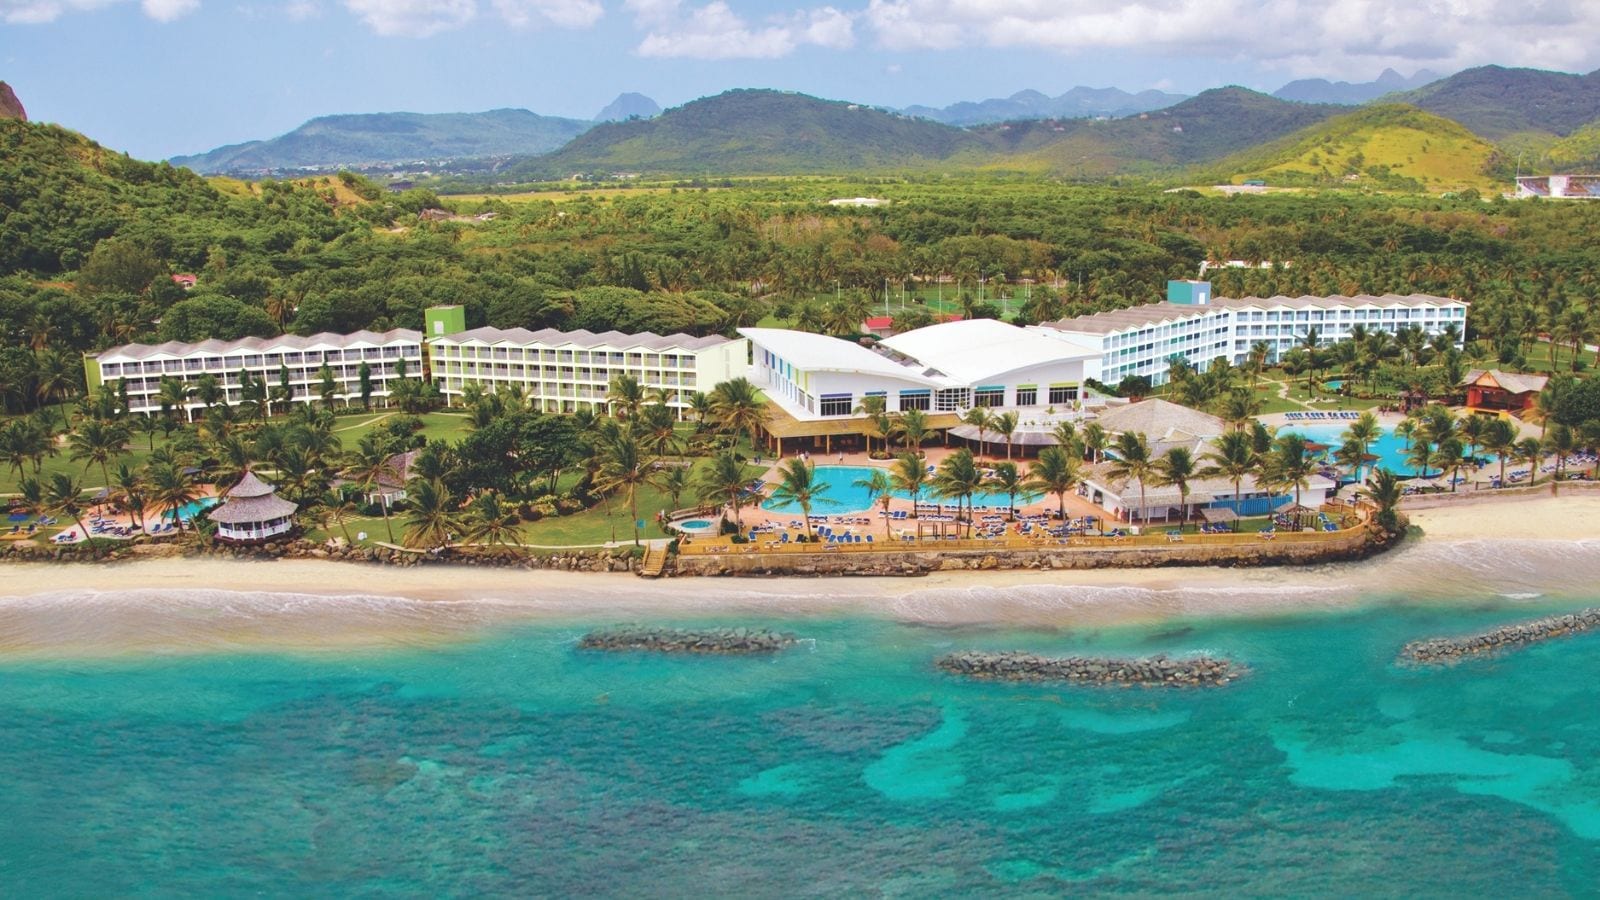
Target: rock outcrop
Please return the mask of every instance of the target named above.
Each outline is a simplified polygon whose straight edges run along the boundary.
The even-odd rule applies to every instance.
[[[1244,668],[1228,660],[1204,656],[1175,659],[1163,656],[1145,658],[1049,657],[1019,652],[974,652],[951,653],[938,659],[935,665],[949,673],[977,679],[1023,682],[1068,682],[1101,685],[1135,685],[1165,687],[1216,687],[1226,685],[1243,674]]]
[[[752,654],[777,652],[796,643],[793,635],[761,629],[731,628],[700,630],[637,627],[602,630],[586,634],[578,644],[579,649],[615,651],[644,651],[698,654]]]
[[[1440,664],[1454,662],[1466,657],[1509,651],[1534,643],[1584,632],[1600,628],[1600,608],[1589,608],[1579,612],[1546,617],[1526,622],[1508,625],[1465,636],[1428,639],[1410,642],[1402,648],[1400,662],[1416,664]]]
[[[0,119],[15,119],[27,122],[28,118],[25,109],[10,86],[5,81],[0,81]]]

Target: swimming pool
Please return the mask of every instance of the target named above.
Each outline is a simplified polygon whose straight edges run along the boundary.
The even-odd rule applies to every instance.
[[[716,527],[716,523],[706,519],[692,519],[674,523],[674,527],[687,533],[700,534],[711,532]]]
[[[1339,391],[1344,386],[1344,380],[1340,379],[1333,379],[1322,382],[1325,389],[1333,391]]]
[[[826,490],[817,493],[811,508],[812,515],[829,515],[869,510],[874,506],[869,493],[865,488],[855,486],[854,482],[872,477],[873,466],[816,466],[814,474],[814,482],[827,485]],[[769,498],[761,504],[761,508],[773,512],[800,514],[800,504]],[[1005,496],[978,494],[973,497],[974,504],[1005,506]],[[1020,491],[1016,497],[1018,505],[1035,502],[1041,496]],[[926,485],[918,498],[922,502],[938,502]],[[910,501],[911,494],[896,491],[893,496]],[[952,505],[955,501],[945,500]]]
[[[214,506],[220,501],[214,497],[206,497],[185,504],[177,508],[176,512],[179,520],[187,522]],[[162,518],[170,518],[169,515]]]
[[[1407,459],[1408,445],[1404,438],[1394,432],[1392,428],[1386,427],[1381,430],[1379,438],[1369,447],[1369,452],[1379,458],[1372,464],[1379,468],[1388,468],[1397,475],[1412,477],[1417,474]],[[1301,435],[1308,440],[1329,446],[1329,460],[1333,451],[1337,449],[1343,441],[1343,435],[1348,426],[1348,422],[1341,424],[1336,423],[1311,425],[1297,423],[1283,429],[1284,433],[1293,432]],[[1426,475],[1437,475],[1438,471],[1430,470]],[[1360,476],[1365,479],[1367,472],[1363,471]]]

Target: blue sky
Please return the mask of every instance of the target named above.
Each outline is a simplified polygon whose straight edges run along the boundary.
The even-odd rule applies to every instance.
[[[10,82],[34,119],[58,122],[139,157],[160,158],[283,133],[317,114],[403,110],[437,112],[521,107],[545,114],[589,118],[621,91],[639,91],[668,107],[734,87],[772,87],[889,106],[950,104],[1034,88],[1054,95],[1078,84],[1193,92],[1231,82],[1269,91],[1298,76],[1365,81],[1391,66],[1408,75],[1420,67],[1447,72],[1487,62],[1587,72],[1597,66],[1600,47],[1590,40],[1600,0],[1438,0],[1386,4],[1375,0],[992,0],[840,0],[812,5],[778,0],[0,0],[0,79]]]

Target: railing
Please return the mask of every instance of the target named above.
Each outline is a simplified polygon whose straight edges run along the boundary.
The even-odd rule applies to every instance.
[[[892,552],[1030,550],[1113,550],[1144,547],[1219,546],[1261,545],[1267,543],[1312,543],[1338,541],[1359,533],[1367,524],[1367,510],[1361,509],[1345,516],[1347,524],[1333,531],[1320,530],[1225,533],[1188,533],[1173,535],[1164,531],[1128,536],[1071,536],[1067,537],[1008,535],[993,538],[955,539],[924,538],[912,540],[874,537],[874,542],[844,543],[784,542],[763,537],[752,543],[733,543],[728,537],[696,538],[679,544],[680,555],[861,553]],[[1351,508],[1344,507],[1339,511],[1348,513]]]

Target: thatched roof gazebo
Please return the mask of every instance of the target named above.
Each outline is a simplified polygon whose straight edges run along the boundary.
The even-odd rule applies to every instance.
[[[293,517],[298,505],[276,496],[274,486],[257,478],[253,472],[247,471],[235,487],[230,490],[224,502],[207,513],[207,518],[217,525],[217,539],[234,543],[258,543],[289,533],[293,527]]]

